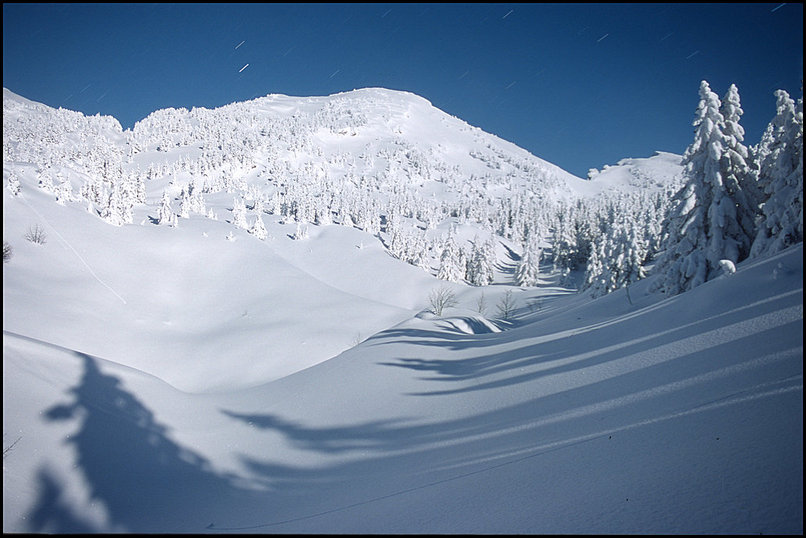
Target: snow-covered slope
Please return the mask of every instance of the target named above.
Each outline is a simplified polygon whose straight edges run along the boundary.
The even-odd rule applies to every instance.
[[[15,240],[13,260],[4,267],[4,329],[101,356],[148,371],[183,390],[195,391],[256,384],[296,371],[341,352],[375,332],[407,318],[425,305],[426,297],[410,296],[406,290],[426,287],[433,278],[421,270],[390,258],[377,240],[360,231],[336,226],[313,230],[307,241],[292,241],[293,225],[269,225],[274,237],[263,242],[225,223],[200,217],[189,218],[178,227],[132,226],[113,227],[78,207],[55,205],[48,194],[32,190],[6,202],[4,237],[23,239],[30,226],[41,226],[48,238],[45,244]],[[309,266],[320,266],[330,274],[318,276]],[[233,241],[226,237],[233,230]]]
[[[4,531],[41,531],[422,533],[802,533],[802,246],[768,259],[742,266],[737,272],[667,301],[646,292],[646,280],[633,287],[629,304],[624,289],[593,302],[580,296],[549,299],[538,312],[520,311],[518,327],[499,333],[462,334],[440,319],[415,318],[382,332],[335,358],[263,386],[213,395],[187,394],[143,372],[100,357],[4,331],[4,469]]]
[[[540,286],[519,288],[512,282],[525,224],[551,249],[547,227],[555,213],[582,200],[663,189],[679,180],[679,157],[666,154],[623,161],[586,182],[443,113],[413,94],[369,89],[321,98],[271,96],[214,110],[160,110],[127,132],[113,119],[44,107],[4,90],[3,239],[14,249],[3,270],[4,422],[4,532],[14,532],[641,533],[802,532],[802,246],[739,266],[738,271],[671,299],[650,291],[651,278],[596,300],[563,287],[550,264],[543,265]],[[465,245],[478,236],[491,238],[496,262],[493,285],[477,287],[435,278],[442,243],[448,236]],[[430,312],[429,294],[441,288],[454,292],[456,303],[438,316]],[[162,193],[167,193],[179,225],[159,224]],[[248,227],[237,225],[241,203]],[[266,237],[254,230],[260,218]],[[502,315],[507,299],[515,310]]]
[[[615,191],[631,192],[637,189],[642,190],[664,190],[682,184],[682,173],[681,156],[665,152],[656,152],[653,156],[646,158],[633,158],[623,159],[615,165],[605,165],[601,171],[591,171],[589,181],[581,187],[581,192],[588,196],[595,196]]]
[[[5,329],[144,369],[183,390],[208,391],[266,382],[327,359],[380,330],[427,309],[430,289],[447,284],[473,303],[475,292],[433,278],[439,265],[440,243],[452,230],[464,244],[508,224],[497,223],[516,199],[533,205],[520,213],[546,217],[562,200],[582,193],[590,182],[580,180],[510,144],[447,115],[413,94],[379,89],[367,89],[322,98],[297,98],[274,95],[213,110],[165,110],[156,112],[127,132],[112,118],[51,109],[4,90],[4,184],[18,183],[18,196],[4,188],[4,238],[16,251],[4,274]],[[499,263],[495,282],[512,283],[512,267],[521,245],[500,235],[495,243]],[[185,212],[176,227],[155,225],[164,191],[172,197],[175,212]],[[234,202],[250,208],[245,219],[249,227],[260,217],[268,232],[262,241],[236,224]],[[132,199],[126,218],[110,209],[117,190]],[[42,227],[49,243],[40,245],[23,240],[31,227]],[[59,282],[43,298],[41,286],[55,275]],[[217,372],[220,355],[228,355],[226,372]],[[499,291],[487,292],[491,308]],[[294,241],[300,228],[309,238]],[[184,211],[185,198],[197,205]]]

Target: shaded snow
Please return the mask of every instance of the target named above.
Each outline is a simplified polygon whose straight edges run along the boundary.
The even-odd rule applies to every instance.
[[[209,524],[222,531],[283,532],[739,533],[797,533],[802,523],[802,250],[800,246],[666,301],[635,285],[631,307],[621,291],[590,303],[557,299],[551,315],[523,315],[518,327],[502,332],[465,334],[445,328],[445,320],[416,318],[380,333],[332,359],[263,386],[210,395],[184,393],[137,369],[4,331],[4,432],[19,441],[4,462],[4,525],[6,531],[127,530],[137,532],[204,532]]]
[[[4,173],[20,173],[23,189],[17,198],[3,188],[4,239],[11,241],[15,252],[3,270],[4,453],[3,532],[502,533],[802,533],[803,452],[803,256],[801,244],[769,258],[737,264],[736,271],[671,299],[650,291],[651,278],[596,300],[556,285],[548,272],[541,287],[523,290],[509,285],[506,267],[499,268],[495,285],[479,288],[439,281],[426,271],[391,258],[377,237],[352,227],[311,225],[309,239],[294,241],[295,224],[264,214],[269,239],[259,240],[225,221],[192,216],[174,228],[150,225],[143,207],[129,226],[110,226],[75,203],[59,205],[35,184],[35,173],[25,164],[4,162]],[[599,179],[629,186],[639,165],[674,177],[673,157],[627,160]],[[447,285],[459,301],[441,317],[428,313],[428,292]],[[496,303],[511,289],[518,307],[512,320],[495,319]],[[428,104],[415,96],[402,100],[396,117],[403,131],[427,124],[406,124],[405,109]],[[49,239],[40,246],[21,239],[30,225],[41,224]],[[154,180],[148,199],[157,201],[166,180]],[[223,214],[233,197],[227,193],[214,208]],[[477,310],[481,291],[488,301],[485,315]],[[264,102],[302,107],[278,96]],[[503,260],[509,247],[498,243]]]

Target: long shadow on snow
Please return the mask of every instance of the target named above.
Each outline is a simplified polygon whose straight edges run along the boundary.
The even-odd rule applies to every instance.
[[[281,432],[299,448],[318,451],[324,453],[337,453],[365,449],[387,449],[393,445],[399,446],[415,428],[394,426],[401,421],[374,421],[357,425],[339,427],[309,428],[298,422],[289,421],[273,414],[249,414],[223,410],[223,414],[256,428]]]
[[[222,409],[225,415],[259,429],[280,432],[300,448],[325,453],[370,449],[395,451],[403,448],[462,439],[532,421],[550,423],[561,417],[579,417],[586,414],[611,413],[615,408],[640,404],[645,400],[677,394],[670,402],[672,408],[679,399],[679,393],[689,390],[702,391],[702,385],[733,374],[736,369],[752,369],[761,367],[768,362],[764,357],[778,356],[771,361],[780,361],[797,356],[797,348],[791,338],[781,338],[785,334],[796,334],[802,322],[794,321],[764,331],[693,352],[683,351],[662,362],[644,366],[597,381],[576,384],[572,371],[566,378],[572,382],[565,388],[553,382],[549,390],[522,403],[454,420],[408,425],[401,421],[375,421],[343,427],[308,427],[300,422],[287,421],[274,414],[236,412]],[[759,351],[751,355],[760,361],[755,363],[736,353],[737,349]],[[795,371],[786,375],[798,375]]]
[[[682,319],[680,325],[658,332],[654,327],[662,326],[654,317],[658,310],[649,310],[641,318],[641,324],[629,323],[632,317],[616,322],[625,324],[624,330],[614,332],[611,321],[600,328],[580,329],[579,333],[542,341],[535,344],[464,359],[440,359],[400,358],[395,361],[380,362],[379,364],[435,373],[429,380],[459,382],[517,370],[515,374],[506,378],[454,389],[420,393],[416,395],[430,395],[479,390],[527,382],[541,377],[569,372],[623,358],[725,328],[735,323],[762,316],[771,310],[781,310],[801,304],[802,294],[794,292],[775,297],[763,302],[738,308],[692,323]],[[406,329],[407,342],[417,345],[443,347],[454,349],[473,349],[482,341],[484,345],[503,344],[508,340],[495,333],[484,339],[472,338],[463,339],[454,335],[438,337],[437,333]],[[606,329],[608,334],[622,334],[622,341],[603,344],[600,329]]]
[[[76,514],[64,500],[63,491],[58,479],[53,472],[43,467],[37,473],[36,479],[39,496],[35,507],[27,518],[31,523],[33,532],[64,534],[85,534],[94,533],[98,531],[94,526],[82,520],[80,516]]]
[[[801,321],[782,323],[753,335],[692,352],[682,348],[663,361],[591,382],[549,386],[550,390],[522,395],[518,403],[453,419],[408,424],[392,421],[375,421],[339,427],[318,428],[287,420],[278,415],[246,411],[223,411],[226,415],[268,432],[279,432],[297,448],[331,455],[343,452],[360,457],[324,465],[306,464],[303,452],[296,467],[244,455],[241,460],[253,473],[251,480],[274,487],[270,493],[239,488],[234,477],[215,472],[204,458],[168,439],[168,431],[134,395],[122,389],[118,379],[100,371],[96,359],[80,353],[85,375],[72,391],[73,403],[53,407],[46,414],[51,421],[79,415],[82,427],[68,440],[76,447],[78,467],[87,479],[91,497],[105,505],[113,527],[140,532],[186,532],[214,522],[219,530],[271,530],[322,530],[320,515],[466,476],[530,454],[535,455],[632,426],[635,421],[675,415],[682,402],[710,400],[749,388],[724,383],[736,370],[760,368],[754,361],[761,354],[779,354],[789,367],[798,362],[803,349]],[[39,473],[44,488],[29,516],[33,531],[80,532],[87,526],[65,504],[54,477]],[[679,326],[665,335],[606,353],[608,360],[639,352],[692,333]],[[712,317],[698,333],[725,327],[749,316],[736,310]],[[800,304],[800,295],[773,298],[777,310]],[[554,372],[573,382],[579,362]],[[467,363],[475,376],[488,374],[492,365]],[[758,383],[780,381],[780,367],[772,379],[763,379],[767,371],[759,369]],[[521,359],[539,362],[530,346],[521,351]],[[527,380],[514,376],[496,383],[498,387]],[[751,311],[754,316],[773,310],[768,304],[760,312]],[[568,350],[556,343],[555,355]],[[584,348],[595,350],[595,337]],[[445,394],[434,397],[451,399],[457,396]]]
[[[80,429],[66,440],[75,447],[78,467],[86,479],[91,499],[102,503],[108,513],[111,527],[129,532],[161,532],[184,531],[195,526],[201,529],[209,523],[217,505],[253,505],[259,501],[254,491],[247,491],[236,486],[233,477],[216,473],[204,458],[172,441],[168,436],[168,429],[156,421],[152,412],[132,394],[122,388],[118,379],[101,371],[94,358],[82,353],[76,353],[83,361],[84,372],[79,384],[70,391],[74,399],[72,403],[54,406],[47,411],[46,418],[55,421],[79,417],[81,422]],[[49,471],[41,470],[39,476],[41,491],[29,518],[33,532],[79,532],[89,526],[62,501],[63,496],[57,480]],[[175,528],[175,521],[185,521],[185,527]]]
[[[586,442],[607,442],[608,435],[664,420],[673,420],[682,413],[708,412],[709,405],[723,400],[725,405],[738,405],[758,387],[793,389],[799,382],[799,348],[792,338],[781,337],[798,329],[799,323],[792,322],[695,352],[682,351],[669,360],[598,381],[527,398],[516,404],[455,419],[410,425],[388,422],[370,422],[342,428],[315,428],[284,420],[273,414],[223,411],[226,415],[260,429],[282,433],[301,449],[332,454],[334,450],[355,451],[362,457],[328,466],[298,471],[291,476],[278,476],[278,465],[251,457],[242,457],[246,466],[274,482],[277,491],[287,496],[285,501],[275,500],[275,504],[288,506],[283,519],[263,518],[258,514],[240,521],[229,519],[222,524],[240,524],[244,527],[216,527],[221,530],[287,530],[305,532],[368,530],[359,525],[345,529],[328,527],[328,520],[319,517],[492,470],[511,462],[534,461],[524,472],[523,481],[536,480],[541,474],[539,456]],[[747,376],[731,377],[742,371],[753,371],[752,386],[746,386]],[[304,497],[312,501],[302,507],[287,501]],[[405,528],[392,527],[369,530],[387,532],[405,532]],[[774,370],[767,368],[771,361],[779,364]],[[756,359],[766,353],[768,359]]]

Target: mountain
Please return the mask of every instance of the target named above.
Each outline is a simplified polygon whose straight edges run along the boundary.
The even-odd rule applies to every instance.
[[[652,276],[595,300],[568,287],[547,255],[537,286],[516,287],[512,278],[530,233],[551,253],[556,223],[602,200],[639,204],[679,182],[679,157],[667,154],[624,160],[588,180],[578,179],[510,144],[442,113],[412,94],[371,88],[323,98],[266,97],[213,110],[163,110],[124,132],[115,119],[52,109],[4,91],[4,239],[13,249],[3,271],[4,419],[4,532],[639,533],[802,532],[802,246],[740,265],[734,272],[672,299],[652,291]],[[476,286],[436,278],[441,251],[450,237],[466,249],[489,238],[495,262],[492,285]],[[452,292],[456,303],[435,315],[429,297],[437,290]],[[163,193],[167,194],[177,225],[160,223]],[[266,236],[253,227],[260,217]]]
[[[440,284],[433,277],[439,265],[440,243],[452,229],[466,245],[479,234],[486,238],[503,225],[494,221],[514,208],[513,200],[546,221],[561,201],[581,197],[590,185],[506,142],[448,116],[413,94],[372,88],[323,98],[266,97],[213,110],[159,110],[124,132],[114,118],[83,114],[33,103],[4,89],[4,175],[22,184],[19,197],[4,191],[4,235],[17,252],[8,272],[5,297],[22,302],[27,314],[8,319],[4,328],[143,368],[184,390],[215,390],[270,381],[334,356],[359,341],[428,307],[428,290]],[[164,192],[171,194],[175,212],[180,212],[183,195],[196,204],[175,227],[154,226]],[[498,235],[496,282],[510,282],[517,242]],[[49,267],[58,267],[68,283],[47,301],[29,301],[39,280],[49,278]],[[260,241],[236,224],[234,214],[236,200],[251,208],[244,222],[247,229],[260,215],[269,236]],[[119,184],[128,185],[131,201],[128,220],[107,210]],[[21,239],[35,226],[42,226],[58,248],[36,248]],[[202,364],[227,352],[230,369],[210,375]],[[103,318],[126,320],[120,327],[104,327]],[[76,313],[76,305],[93,314],[91,321]],[[476,291],[449,283],[461,296]],[[300,229],[307,230],[307,240],[293,241]],[[287,340],[301,343],[298,349],[288,350]],[[28,319],[40,320],[33,334]],[[348,312],[334,317],[331,310]],[[28,262],[34,267],[17,271]]]

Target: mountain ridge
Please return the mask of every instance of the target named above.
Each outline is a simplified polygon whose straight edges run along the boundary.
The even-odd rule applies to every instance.
[[[404,136],[430,127],[445,134],[455,122],[437,114],[421,124],[404,112],[378,127],[345,102],[267,122],[243,105],[220,111],[161,111],[129,135],[112,119],[31,106],[4,98],[4,248],[3,305],[4,387],[4,532],[43,532],[530,533],[802,532],[802,278],[802,243],[768,257],[752,259],[682,295],[668,297],[653,288],[653,274],[597,298],[577,291],[580,246],[593,243],[592,228],[620,218],[648,244],[682,168],[673,154],[626,159],[578,183],[589,190],[575,193],[548,168],[468,128],[432,149]],[[529,257],[533,262],[529,281],[519,279]]]
[[[256,353],[212,326],[235,327],[252,334],[265,324],[305,339],[317,325],[322,334],[308,343],[308,353],[267,361],[255,375],[255,384],[329,358],[380,329],[427,309],[427,296],[412,296],[409,288],[448,286],[469,305],[485,290],[467,289],[462,284],[435,279],[447,241],[468,252],[483,239],[490,245],[491,283],[510,286],[526,232],[549,247],[549,231],[556,213],[577,199],[568,182],[575,182],[609,196],[618,191],[618,169],[635,179],[635,171],[618,166],[600,174],[617,180],[581,181],[520,149],[508,154],[509,144],[435,108],[426,100],[411,93],[374,88],[309,99],[272,95],[215,109],[158,110],[125,132],[115,119],[56,109],[27,100],[4,88],[4,182],[21,186],[17,195],[4,188],[4,222],[9,237],[23,238],[30,226],[42,226],[64,249],[58,253],[14,242],[19,264],[26,255],[39,260],[33,272],[47,278],[40,268],[57,262],[76,283],[49,312],[33,307],[29,315],[54,320],[43,325],[43,339],[106,357],[122,350],[121,362],[138,362],[138,356],[156,357],[177,331],[200,335],[211,330],[230,344],[247,364]],[[128,320],[125,330],[113,331],[100,340],[71,315],[69,305],[83,302],[82,293],[91,298],[93,312],[107,311]],[[336,321],[323,314],[287,319],[260,306],[262,300],[287,304],[299,299],[312,312],[321,312],[318,301],[362,305],[355,314]],[[187,390],[207,390],[204,373],[188,378],[178,364],[191,363],[201,352],[184,345],[173,364],[149,359],[149,370]],[[299,285],[263,284],[259,270],[240,269],[250,276],[242,290],[230,285],[202,300],[193,288],[226,280],[226,274],[256,262]],[[632,167],[653,170],[641,163],[662,163],[655,184],[670,182],[677,170],[668,156],[630,162]],[[121,257],[135,272],[120,275],[119,261],[93,252],[115,253],[119,240],[137,246],[142,255]],[[28,275],[12,273],[9,295],[33,293]],[[199,308],[220,311],[209,329],[191,320]],[[143,330],[152,335],[153,345],[129,337]],[[130,292],[137,289],[149,290],[153,306]],[[489,288],[488,301],[495,302],[505,288]],[[238,373],[229,381],[219,378],[219,388],[238,384]],[[159,224],[165,211],[173,216],[173,224]],[[353,264],[367,264],[368,270],[351,270]],[[172,246],[176,240],[186,245],[181,251]],[[82,237],[90,231],[97,244]],[[545,272],[545,283],[557,280]],[[11,318],[9,330],[20,330]],[[268,349],[284,347],[270,342]]]

